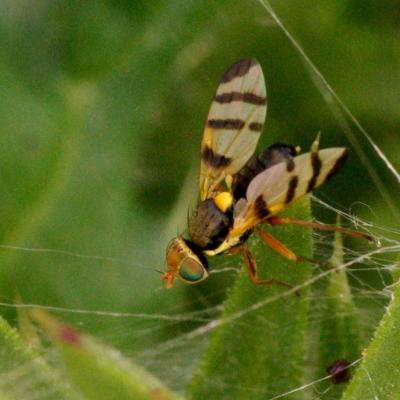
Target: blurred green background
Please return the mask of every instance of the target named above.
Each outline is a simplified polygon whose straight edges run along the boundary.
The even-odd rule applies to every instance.
[[[1,249],[1,302],[14,302],[16,290],[24,302],[75,309],[158,314],[176,314],[198,307],[207,308],[224,298],[226,277],[211,279],[196,289],[178,285],[169,291],[163,290],[156,268],[163,270],[165,248],[171,237],[184,230],[188,211],[195,206],[201,134],[212,95],[224,70],[239,58],[256,57],[265,72],[269,102],[267,120],[260,148],[277,141],[299,144],[307,150],[318,131],[322,131],[322,146],[343,145],[351,147],[351,157],[346,167],[317,195],[332,204],[380,226],[399,227],[399,185],[356,127],[349,123],[368,164],[361,162],[330,107],[315,87],[299,55],[276,24],[257,1],[106,1],[49,1],[5,0],[0,3],[0,244],[31,248],[52,249],[112,259],[86,258],[56,253]],[[326,1],[288,0],[284,2],[272,1],[272,6],[337,93],[396,167],[400,168],[399,135],[400,51],[399,1],[345,0]],[[194,324],[173,324],[141,318],[116,318],[92,314],[65,313],[61,315],[131,354],[190,329]],[[392,200],[391,208],[369,176],[374,168]],[[10,321],[15,321],[15,314],[4,306],[3,311]]]

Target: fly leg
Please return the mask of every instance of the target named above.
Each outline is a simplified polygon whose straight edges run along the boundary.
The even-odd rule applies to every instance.
[[[298,262],[309,262],[323,267],[327,267],[327,263],[309,258],[300,256],[297,255],[277,239],[273,236],[266,232],[260,229],[256,228],[256,231],[266,244],[268,245],[275,251],[282,256],[291,261]]]
[[[227,250],[226,253],[228,255],[235,255],[243,251],[242,247],[243,245],[241,244],[236,246],[235,246]]]
[[[258,274],[258,269],[256,261],[247,246],[244,243],[241,247],[243,254],[245,263],[247,267],[250,279],[254,284],[267,286],[273,284],[277,284],[282,285],[289,288],[293,288],[293,286],[285,282],[280,281],[275,279],[259,279]]]
[[[271,216],[267,220],[268,223],[272,225],[283,225],[287,224],[298,225],[326,231],[335,231],[350,236],[366,240],[372,243],[376,242],[374,238],[371,236],[363,233],[340,227],[333,226],[327,225],[320,223],[308,221],[293,219],[286,217]]]

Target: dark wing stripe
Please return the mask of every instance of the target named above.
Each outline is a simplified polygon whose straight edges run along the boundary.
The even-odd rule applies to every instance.
[[[234,92],[229,92],[215,95],[214,100],[218,103],[223,104],[230,103],[236,101],[240,101],[256,105],[265,105],[267,101],[266,97],[259,96],[253,93],[249,92],[238,92],[232,91]]]
[[[249,128],[251,131],[260,132],[262,130],[263,126],[263,124],[258,122],[252,122],[251,124],[250,122]]]
[[[269,211],[266,203],[262,195],[259,195],[255,201],[254,204],[254,211],[256,216],[259,220],[263,219],[270,214],[270,211]]]
[[[344,149],[344,151],[342,155],[337,159],[334,165],[327,175],[325,179],[326,180],[328,180],[330,178],[342,167],[346,160],[348,156],[348,149]]]
[[[292,176],[289,182],[289,185],[288,190],[286,196],[285,202],[286,204],[290,203],[293,199],[294,198],[296,189],[299,181],[298,176],[294,175],[295,176]]]
[[[306,192],[308,193],[308,192],[312,191],[315,186],[317,182],[317,180],[321,171],[322,163],[320,159],[317,151],[311,153],[311,164],[313,173],[310,180],[309,180]]]
[[[243,76],[249,71],[251,67],[257,65],[257,62],[253,59],[244,59],[239,61],[234,64],[226,71],[221,80],[221,83],[226,83],[232,81],[234,78]]]
[[[288,158],[286,159],[285,160],[286,164],[286,168],[287,172],[292,172],[294,170],[295,166],[295,162],[294,162],[293,158]]]
[[[203,150],[201,155],[201,159],[208,165],[214,168],[220,168],[228,166],[231,162],[232,161],[231,159],[219,154],[215,153],[214,152],[210,147],[206,146],[205,146]]]
[[[238,130],[243,128],[245,124],[245,122],[239,119],[209,119],[207,122],[207,126],[214,129],[223,129]]]

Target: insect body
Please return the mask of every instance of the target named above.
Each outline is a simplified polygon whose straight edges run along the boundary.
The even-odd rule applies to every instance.
[[[245,243],[253,231],[257,232],[265,242],[282,255],[294,261],[302,260],[267,232],[259,230],[257,225],[265,223],[276,225],[289,223],[330,230],[335,228],[320,224],[279,217],[274,215],[327,180],[342,166],[347,156],[347,149],[338,147],[320,150],[318,136],[313,144],[310,152],[300,155],[294,145],[276,144],[267,148],[258,155],[253,155],[265,120],[267,100],[263,73],[259,64],[253,59],[244,59],[232,65],[224,74],[217,89],[209,112],[201,146],[200,191],[200,202],[189,223],[189,238],[178,237],[172,240],[167,250],[167,271],[162,277],[167,287],[171,287],[176,277],[188,283],[196,283],[205,279],[208,275],[207,257],[227,252],[242,251],[251,278],[254,283],[267,285],[275,281],[258,279],[257,265]],[[339,229],[343,232],[358,237],[365,237],[360,233]]]

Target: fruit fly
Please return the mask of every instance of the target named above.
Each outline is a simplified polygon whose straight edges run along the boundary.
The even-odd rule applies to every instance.
[[[271,235],[257,227],[262,224],[278,225],[293,224],[324,230],[338,230],[348,235],[372,240],[369,236],[342,228],[338,228],[314,222],[290,219],[276,214],[326,181],[340,169],[346,160],[348,152],[343,146],[319,150],[319,134],[308,153],[299,154],[299,149],[293,146],[279,143],[269,146],[257,155],[253,155],[263,127],[267,106],[266,88],[262,69],[255,59],[243,59],[232,65],[224,74],[214,96],[208,116],[201,145],[200,185],[200,202],[189,223],[187,239],[180,235],[169,243],[166,256],[167,270],[162,276],[167,288],[171,288],[176,278],[192,285],[208,278],[208,257],[226,253],[242,252],[251,279],[254,284],[286,283],[270,279],[259,279],[257,265],[245,242],[254,231],[274,250],[292,261],[303,261],[307,259],[298,256]]]

